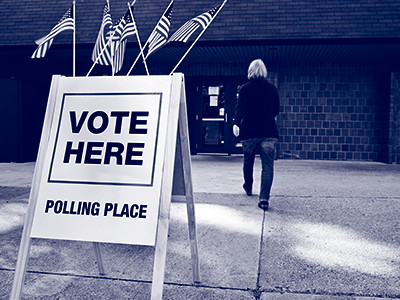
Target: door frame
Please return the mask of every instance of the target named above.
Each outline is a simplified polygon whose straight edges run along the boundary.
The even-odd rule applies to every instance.
[[[195,87],[196,91],[195,128],[195,135],[196,153],[224,153],[229,155],[234,154],[242,154],[242,147],[235,147],[235,142],[236,138],[233,134],[232,129],[236,105],[237,90],[237,86],[244,84],[247,80],[245,76],[238,77],[236,76],[211,76],[207,77],[196,77],[196,85]],[[220,86],[222,85],[225,87],[225,93],[224,138],[224,147],[219,149],[202,146],[202,92],[202,86]]]

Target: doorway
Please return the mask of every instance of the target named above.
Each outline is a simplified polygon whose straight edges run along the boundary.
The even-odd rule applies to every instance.
[[[217,78],[213,79],[207,78],[198,80],[196,86],[196,153],[224,153],[229,155],[242,153],[242,146],[239,140],[233,135],[232,130],[237,97],[240,86],[246,82],[246,78]]]

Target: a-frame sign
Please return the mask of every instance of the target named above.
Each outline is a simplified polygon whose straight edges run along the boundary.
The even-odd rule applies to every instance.
[[[155,246],[151,299],[162,299],[171,200],[186,202],[194,282],[200,282],[199,265],[192,181],[185,93],[183,73],[176,73],[171,76],[73,77],[54,76],[52,83],[32,185],[27,213],[24,226],[11,295],[11,299],[20,299],[28,260],[31,238],[42,238],[92,241],[100,273],[105,273],[100,250],[100,242]]]

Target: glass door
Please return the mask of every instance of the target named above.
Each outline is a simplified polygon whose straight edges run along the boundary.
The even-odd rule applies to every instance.
[[[238,91],[242,84],[246,82],[246,78],[238,77],[229,78],[216,78],[212,80],[209,78],[197,78],[196,117],[196,147],[197,153],[215,153],[238,154],[242,153],[242,145],[239,139],[234,136],[232,128],[236,106]]]
[[[198,136],[200,137],[197,144],[198,152],[211,152],[220,153],[227,152],[226,145],[226,104],[225,85],[203,85],[197,88],[201,90],[201,98],[199,102],[200,106],[196,117],[199,124]]]

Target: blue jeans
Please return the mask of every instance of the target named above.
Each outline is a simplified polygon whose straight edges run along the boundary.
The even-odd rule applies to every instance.
[[[275,144],[278,140],[275,138],[256,138],[252,139],[242,140],[244,157],[243,170],[244,179],[247,190],[251,191],[253,183],[253,171],[255,156],[257,149],[260,149],[260,155],[262,164],[261,185],[259,199],[269,200],[270,196],[270,192],[273,180],[274,164]]]

